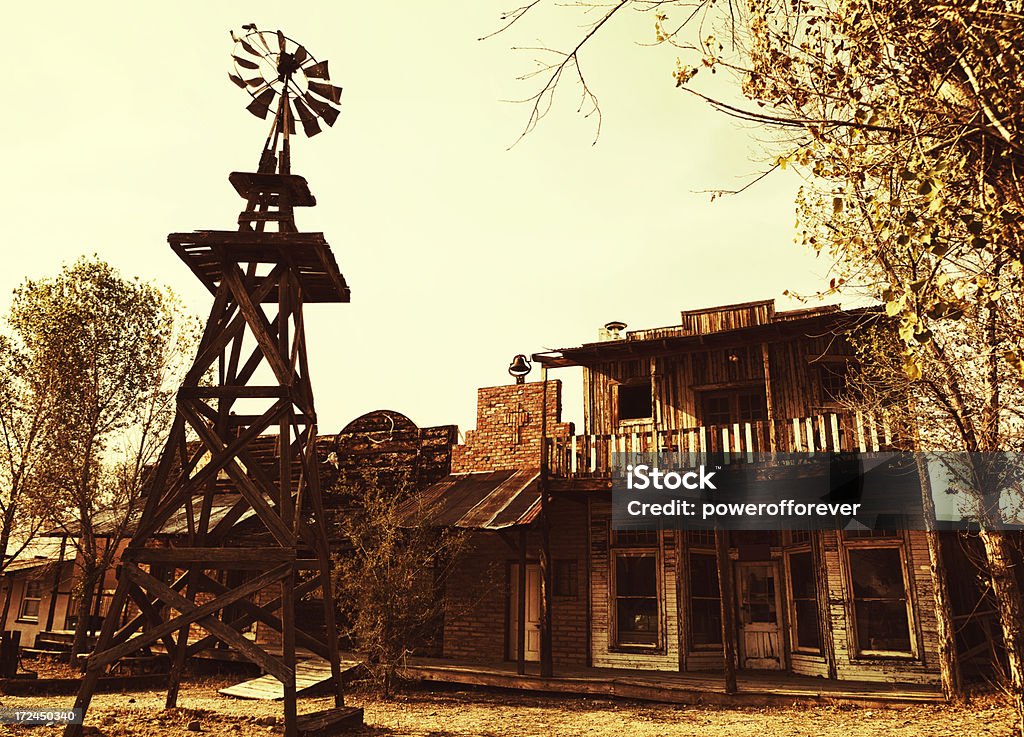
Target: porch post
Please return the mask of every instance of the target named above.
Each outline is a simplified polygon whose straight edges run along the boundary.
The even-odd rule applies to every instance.
[[[771,379],[769,353],[768,342],[762,342],[761,344],[766,404],[766,417],[768,426],[769,440],[769,450],[773,455],[777,450],[777,441],[771,384]]]
[[[540,472],[538,480],[541,504],[541,528],[542,546],[540,562],[542,591],[541,652],[541,677],[547,678],[553,676],[553,650],[552,643],[553,621],[552,601],[553,597],[553,576],[550,543],[550,504],[547,487],[547,401],[548,397],[547,386],[547,366],[541,367],[542,394],[540,464]]]
[[[732,583],[732,571],[728,552],[727,531],[715,527],[715,538],[720,594],[720,604],[722,627],[722,636],[724,659],[724,668],[725,690],[726,694],[735,694],[737,690],[736,674],[735,617],[735,600]]]
[[[525,649],[526,629],[526,622],[527,550],[527,531],[525,527],[520,529],[518,546],[519,558],[517,592],[517,614],[516,649],[517,671],[518,675],[524,675],[526,671]]]
[[[57,599],[59,592],[61,576],[66,553],[67,536],[62,536],[60,545],[58,561],[55,570],[54,581],[49,604],[45,629],[49,631],[53,629]]]

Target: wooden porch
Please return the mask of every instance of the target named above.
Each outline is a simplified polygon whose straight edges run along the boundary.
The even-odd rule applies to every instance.
[[[476,664],[438,658],[410,658],[404,674],[411,680],[520,690],[524,691],[610,697],[680,704],[710,704],[726,706],[769,706],[797,702],[811,704],[845,704],[896,707],[945,702],[939,686],[879,682],[839,681],[786,673],[757,671],[738,671],[737,676],[737,693],[726,694],[722,674],[713,672],[691,672],[685,673],[604,668],[558,667],[554,677],[541,677],[538,663],[529,664],[525,675],[517,675],[515,662]]]
[[[835,452],[877,452],[900,449],[902,433],[884,415],[865,412],[833,412],[804,417],[684,428],[659,429],[650,423],[637,426],[629,432],[614,434],[585,434],[546,439],[548,473],[557,478],[582,478],[608,476],[613,468],[613,457],[647,454],[658,454],[664,465],[692,466],[703,462],[706,454],[718,454],[727,462],[751,462],[760,454],[809,454]]]

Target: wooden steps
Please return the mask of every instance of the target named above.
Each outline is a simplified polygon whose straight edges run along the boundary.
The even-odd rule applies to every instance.
[[[220,694],[237,698],[264,700],[279,700],[284,698],[283,684],[274,676],[269,674],[218,690]],[[296,662],[296,693],[300,694],[331,679],[332,675],[330,665],[327,661],[319,658],[312,658]],[[361,665],[359,661],[345,660],[340,663],[343,678]]]
[[[336,707],[331,709],[299,715],[297,719],[297,733],[299,737],[324,737],[342,732],[360,729],[363,725],[363,709],[355,707]]]

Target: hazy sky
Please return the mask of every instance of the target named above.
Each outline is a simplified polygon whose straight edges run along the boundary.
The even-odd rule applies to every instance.
[[[6,105],[0,128],[5,145],[2,190],[5,259],[0,281],[0,309],[7,310],[10,291],[27,276],[47,276],[84,253],[96,253],[129,274],[166,283],[204,318],[212,298],[166,245],[167,232],[234,228],[241,202],[227,181],[229,171],[254,169],[269,124],[244,111],[249,98],[226,79],[232,45],[227,31],[248,22],[284,31],[330,62],[332,81],[344,87],[341,116],[333,129],[293,146],[293,171],[306,177],[320,205],[297,213],[299,228],[324,231],[353,292],[351,305],[316,305],[307,309],[307,333],[322,434],[335,431],[363,412],[386,407],[405,413],[420,425],[457,423],[463,431],[474,426],[476,387],[509,382],[506,368],[513,355],[595,340],[598,326],[614,318],[639,328],[678,324],[678,310],[776,296],[786,289],[812,291],[824,285],[826,268],[794,243],[794,175],[781,172],[741,195],[712,202],[702,190],[737,187],[759,170],[758,131],[735,123],[674,88],[675,51],[644,45],[653,39],[653,18],[631,12],[609,25],[582,57],[589,81],[601,100],[605,122],[595,146],[593,121],[575,114],[579,90],[566,85],[548,119],[513,148],[530,108],[507,101],[532,95],[540,80],[518,81],[539,55],[511,46],[563,46],[581,32],[579,9],[555,10],[493,39],[477,40],[501,26],[499,15],[519,2],[284,3],[279,2],[21,3],[9,11],[3,54]],[[565,372],[567,419],[581,420],[580,397],[572,373]]]

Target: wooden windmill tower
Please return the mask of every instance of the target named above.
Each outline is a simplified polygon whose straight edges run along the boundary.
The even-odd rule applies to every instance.
[[[341,89],[329,83],[326,63],[280,32],[261,31],[250,25],[235,39],[233,82],[251,94],[250,113],[274,119],[256,172],[233,172],[228,179],[245,202],[236,231],[201,231],[170,234],[171,247],[215,297],[195,361],[177,394],[177,413],[132,541],[124,552],[114,597],[75,703],[86,711],[100,675],[114,662],[158,641],[168,649],[172,663],[166,706],[175,707],[182,671],[188,656],[222,642],[279,679],[284,686],[285,735],[295,737],[305,724],[318,728],[341,721],[361,721],[361,710],[344,708],[330,576],[330,563],[316,452],[316,417],[308,368],[303,313],[305,303],[348,303],[349,290],[323,234],[297,232],[293,208],[316,204],[304,178],[290,173],[290,142],[297,120],[308,137],[320,132],[319,119],[332,126]],[[330,662],[337,708],[299,719],[296,712],[295,670],[297,645]],[[295,600],[309,595],[323,600],[325,630],[322,634],[295,620]],[[280,652],[273,652],[241,634],[256,621],[280,633]],[[155,547],[152,542],[173,517],[188,530],[170,547]],[[258,543],[240,547],[228,534],[243,518],[248,529],[257,528]],[[263,448],[272,434],[277,451],[269,458],[254,451],[259,437]],[[218,571],[249,571],[238,586]],[[274,593],[271,603],[253,603],[252,595],[264,590]],[[79,736],[82,725],[68,725],[64,735]],[[174,570],[170,582],[155,574],[157,569]]]

